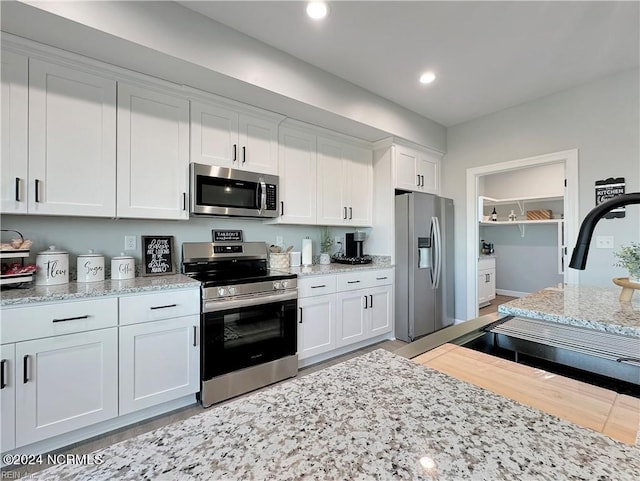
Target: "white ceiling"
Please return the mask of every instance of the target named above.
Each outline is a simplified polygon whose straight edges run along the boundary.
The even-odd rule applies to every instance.
[[[640,63],[640,2],[584,1],[485,2],[379,1],[330,1],[330,15],[320,24],[305,16],[305,1],[183,1],[178,3],[444,125],[451,126],[621,71],[637,67]],[[435,71],[439,78],[427,87],[417,83],[419,73],[428,69]]]

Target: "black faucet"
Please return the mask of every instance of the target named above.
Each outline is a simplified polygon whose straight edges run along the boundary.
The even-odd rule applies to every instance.
[[[581,225],[577,241],[573,251],[569,267],[580,270],[585,269],[589,247],[595,226],[600,219],[609,212],[616,208],[626,205],[635,204],[640,204],[640,192],[624,194],[613,198],[597,206],[588,213]]]

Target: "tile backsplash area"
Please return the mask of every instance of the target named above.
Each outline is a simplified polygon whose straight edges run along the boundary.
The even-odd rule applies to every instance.
[[[34,262],[36,254],[52,245],[69,252],[69,266],[75,268],[77,255],[86,253],[91,249],[95,252],[105,256],[105,266],[109,266],[111,257],[118,256],[123,252],[134,257],[136,261],[136,267],[141,264],[141,235],[174,236],[174,249],[176,253],[176,272],[180,272],[180,264],[182,260],[181,247],[183,242],[210,242],[212,238],[212,230],[242,229],[245,241],[259,241],[274,245],[281,236],[283,247],[293,246],[293,250],[300,251],[303,238],[309,236],[313,241],[313,254],[319,254],[320,226],[300,226],[268,224],[262,219],[193,218],[186,221],[173,221],[125,219],[108,219],[48,216],[12,215],[2,215],[2,228],[18,230],[26,238],[33,241],[30,260]],[[344,239],[346,233],[356,231],[354,227],[330,227],[332,237],[340,237]],[[136,250],[125,251],[125,236],[136,236]],[[361,229],[370,233],[370,227]],[[334,246],[333,252],[338,251],[338,246]],[[389,253],[370,253],[384,255]]]

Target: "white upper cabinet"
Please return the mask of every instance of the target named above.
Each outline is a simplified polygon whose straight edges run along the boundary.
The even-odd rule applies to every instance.
[[[317,180],[318,200],[317,223],[325,225],[343,225],[366,226],[371,225],[372,221],[372,151],[340,140],[318,137],[317,141],[318,155]]]
[[[395,180],[394,178],[394,186],[397,189],[411,191],[439,194],[440,156],[425,150],[394,144],[394,158],[393,156]]]
[[[2,64],[1,72],[1,134],[2,138],[0,187],[1,213],[27,213],[28,151],[28,58],[23,55],[3,50],[1,60]]]
[[[116,81],[80,70],[35,59],[29,59],[29,117],[28,212],[34,214],[72,215],[113,217],[115,213],[116,139]]]
[[[165,219],[188,219],[189,116],[189,102],[185,97],[165,91],[123,83],[118,83],[118,135],[117,152],[118,180],[117,217]]]
[[[282,126],[279,130],[279,157],[278,164],[280,199],[280,216],[274,220],[279,223],[302,224],[316,224],[316,208],[317,204],[316,193],[316,167],[317,163],[316,144],[316,136],[304,131]]]
[[[278,168],[278,129],[279,117],[239,111],[223,105],[191,99],[191,162],[245,170],[276,175]]]

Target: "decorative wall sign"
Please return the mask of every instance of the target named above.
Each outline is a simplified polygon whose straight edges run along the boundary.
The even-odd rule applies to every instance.
[[[243,230],[212,230],[213,242],[217,242],[234,241],[243,242]]]
[[[595,204],[596,206],[615,197],[625,194],[625,180],[624,176],[619,178],[608,178],[604,180],[597,180],[595,183]],[[613,210],[605,215],[604,218],[608,219],[615,218],[625,218],[625,206],[621,206]]]
[[[142,256],[143,264],[142,275],[146,276],[167,275],[175,273],[174,252],[173,246],[174,240],[174,236],[141,236],[142,246]]]

